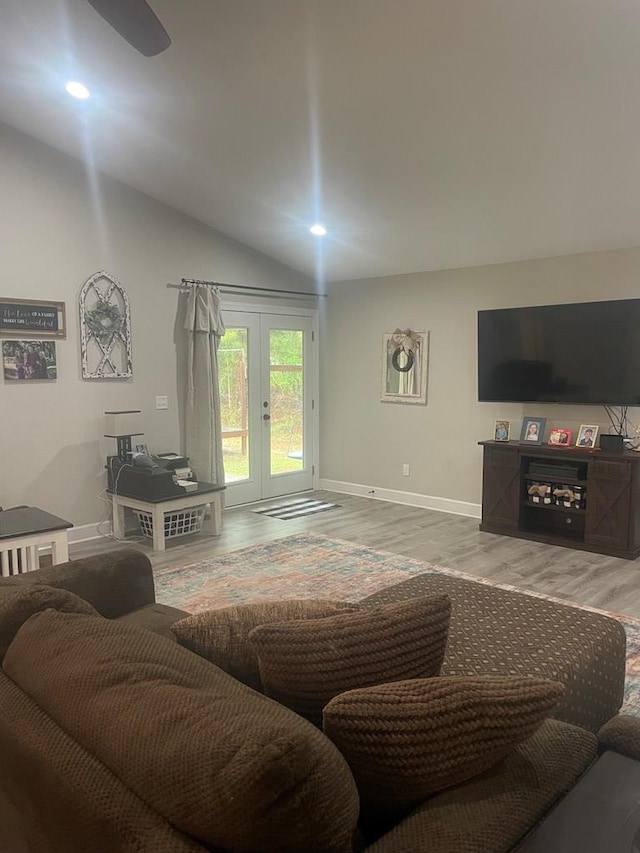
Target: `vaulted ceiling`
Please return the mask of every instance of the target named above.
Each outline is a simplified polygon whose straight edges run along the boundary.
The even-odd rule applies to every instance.
[[[635,0],[149,0],[174,42],[167,51],[144,59],[113,31],[84,0],[4,0],[0,23],[0,119],[289,265],[319,279],[340,280],[530,258],[640,244],[640,3]],[[93,93],[87,102],[75,102],[62,89],[70,78],[81,79]],[[319,242],[307,229],[319,219],[330,233]]]

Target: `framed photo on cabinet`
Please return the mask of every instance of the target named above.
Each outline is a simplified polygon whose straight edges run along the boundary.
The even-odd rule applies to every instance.
[[[524,418],[520,438],[520,443],[527,444],[542,444],[546,422],[546,418],[540,417],[530,417]]]
[[[506,420],[498,420],[495,422],[494,435],[494,441],[503,441],[508,442],[510,437],[510,421]]]

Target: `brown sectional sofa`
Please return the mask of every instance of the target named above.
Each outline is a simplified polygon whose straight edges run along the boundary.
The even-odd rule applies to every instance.
[[[532,675],[565,683],[566,694],[555,715],[495,767],[468,781],[431,796],[378,839],[363,839],[356,828],[358,796],[346,763],[331,742],[311,724],[174,642],[169,626],[185,613],[156,603],[151,566],[145,554],[125,549],[0,581],[0,648],[6,649],[0,683],[0,848],[11,853],[155,853],[205,850],[235,853],[346,853],[366,849],[372,853],[501,853],[514,850],[521,839],[574,784],[603,748],[613,748],[637,758],[640,750],[640,720],[618,717],[624,682],[625,639],[623,629],[616,620],[532,597],[442,575],[422,575],[371,596],[364,604],[396,601],[428,593],[446,593],[453,602],[449,638],[442,674]],[[80,596],[82,607],[58,607],[54,589],[63,589]],[[104,619],[90,615],[89,603]]]

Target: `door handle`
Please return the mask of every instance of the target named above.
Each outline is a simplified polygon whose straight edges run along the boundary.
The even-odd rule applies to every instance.
[[[268,414],[264,414],[263,416],[263,420],[266,421],[270,420],[271,418],[272,417]]]

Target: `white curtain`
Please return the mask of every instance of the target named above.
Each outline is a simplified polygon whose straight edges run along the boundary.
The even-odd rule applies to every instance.
[[[222,450],[220,402],[218,383],[218,364],[217,357],[219,341],[226,331],[221,314],[219,294],[217,289],[207,285],[192,285],[189,291],[185,322],[188,349],[185,406],[185,450],[198,481],[224,485],[224,474]]]

